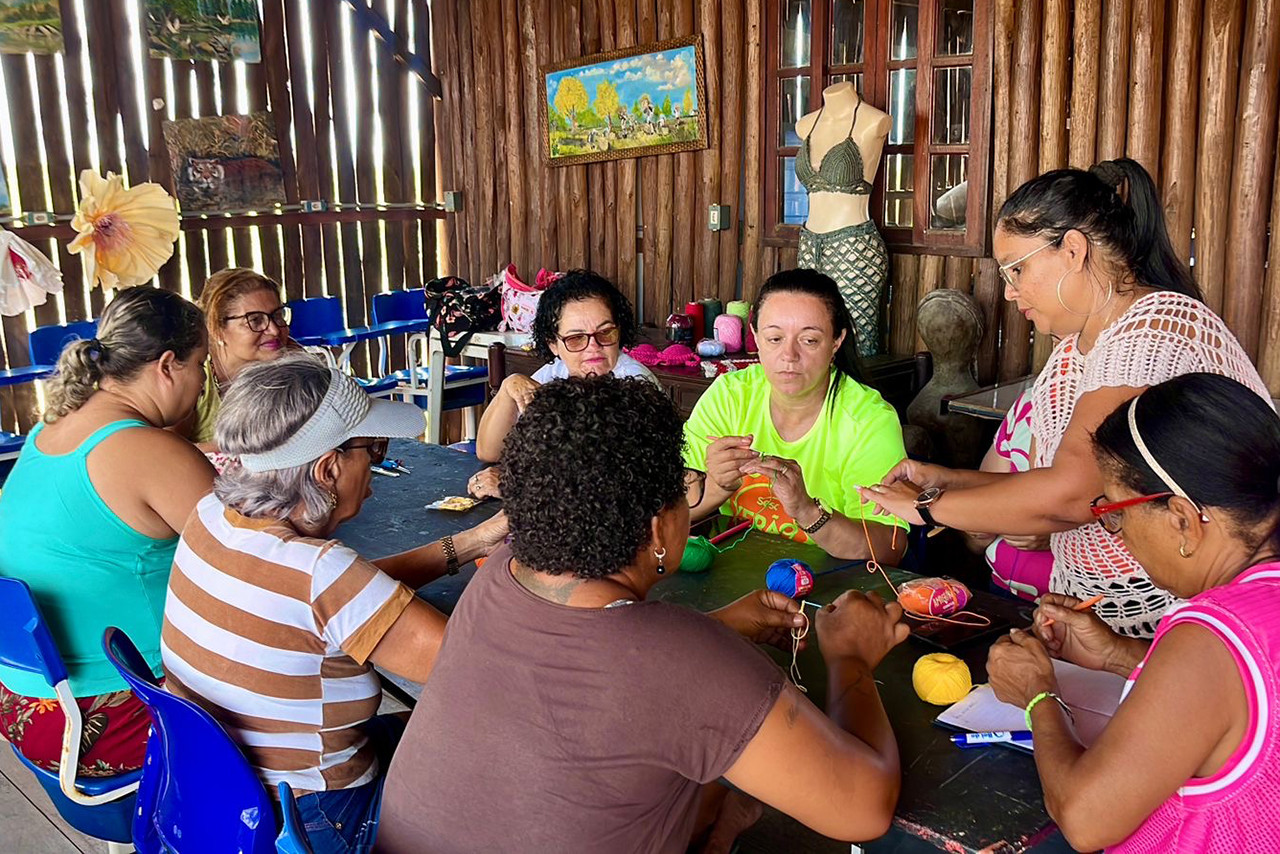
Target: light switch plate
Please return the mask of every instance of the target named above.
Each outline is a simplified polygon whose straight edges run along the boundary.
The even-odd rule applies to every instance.
[[[709,206],[708,215],[708,228],[712,231],[728,230],[731,225],[731,207],[727,205],[716,205],[714,204]]]

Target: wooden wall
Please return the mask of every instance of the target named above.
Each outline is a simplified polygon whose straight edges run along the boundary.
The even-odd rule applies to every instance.
[[[425,81],[396,60],[393,50],[420,55],[426,69],[431,67],[431,24],[428,0],[260,0],[262,63],[189,61],[149,57],[146,47],[143,0],[60,0],[65,51],[59,56],[5,55],[0,58],[0,119],[13,130],[16,182],[9,181],[15,211],[53,211],[61,219],[55,226],[23,227],[17,232],[51,257],[64,273],[65,293],[23,317],[4,318],[0,366],[27,364],[27,327],[98,316],[105,294],[83,280],[80,259],[65,250],[74,234],[67,223],[78,201],[77,176],[84,167],[125,175],[129,184],[152,180],[172,190],[172,179],[161,127],[162,119],[271,110],[279,140],[287,203],[282,212],[253,217],[183,218],[183,234],[173,258],[159,271],[158,284],[196,297],[209,273],[232,264],[255,267],[282,282],[288,299],[322,295],[342,297],[349,326],[365,324],[373,293],[416,286],[438,274],[436,197],[435,102]],[[37,406],[35,386],[0,389],[0,429],[29,428]],[[332,210],[314,215],[297,212],[300,199],[328,200]],[[378,22],[390,23],[391,45],[372,34]],[[352,361],[358,369],[368,364],[363,346]]]
[[[761,231],[762,31],[766,0],[435,0],[437,64],[447,95],[438,117],[444,184],[465,191],[465,209],[447,228],[451,268],[477,279],[515,261],[523,273],[588,265],[611,277],[631,296],[642,294],[642,317],[651,324],[692,298],[750,296],[768,274],[795,263],[795,248],[764,246]],[[1045,170],[1127,155],[1147,165],[1159,182],[1176,249],[1189,258],[1194,228],[1196,279],[1259,364],[1274,393],[1280,393],[1280,234],[1269,237],[1268,220],[1280,221],[1276,149],[1280,56],[1280,0],[995,0],[992,214],[1017,185]],[[539,144],[538,68],[554,60],[696,32],[704,34],[712,147],[700,152],[553,169],[543,166]],[[890,350],[911,353],[920,345],[914,331],[915,305],[924,294],[941,286],[965,290],[977,297],[988,323],[977,366],[982,380],[1023,376],[1046,357],[1051,342],[1035,339],[1023,316],[1005,302],[993,260],[895,253],[891,268]],[[708,204],[731,204],[740,231],[709,232],[704,221]]]

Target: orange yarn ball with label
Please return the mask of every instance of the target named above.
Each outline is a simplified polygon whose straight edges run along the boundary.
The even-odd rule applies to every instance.
[[[933,617],[947,616],[962,610],[972,597],[969,589],[962,583],[954,580],[934,577],[915,580],[904,583],[898,587],[898,601],[904,609],[920,616]]]

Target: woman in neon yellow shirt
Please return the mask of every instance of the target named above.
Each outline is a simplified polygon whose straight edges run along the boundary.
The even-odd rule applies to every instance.
[[[856,348],[849,312],[833,279],[812,270],[782,271],[769,279],[758,294],[753,326],[759,346],[760,364],[719,376],[699,401],[685,426],[687,465],[707,473],[705,495],[692,513],[695,520],[716,512],[752,520],[757,529],[818,545],[834,556],[855,559],[875,555],[886,564],[898,561],[906,547],[905,521],[873,514],[873,504],[860,502],[857,487],[875,483],[906,456],[898,416],[876,391],[857,381]]]

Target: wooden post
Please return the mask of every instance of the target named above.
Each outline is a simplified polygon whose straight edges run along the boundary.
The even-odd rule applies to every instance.
[[[1085,169],[1094,164],[1098,129],[1099,64],[1101,13],[1102,0],[1078,0],[1074,9],[1075,16],[1072,55],[1072,80],[1070,118],[1069,164],[1074,167]]]
[[[1280,0],[1250,0],[1244,36],[1243,65],[1239,86],[1238,121],[1231,187],[1225,273],[1224,318],[1252,359],[1257,357],[1259,343],[1258,310],[1264,287],[1266,221],[1272,190],[1272,166],[1277,157],[1276,140],[1277,105],[1280,94]],[[1272,229],[1280,227],[1280,223],[1273,222]]]
[[[721,153],[721,171],[718,203],[731,205],[730,229],[717,233],[719,244],[719,272],[718,297],[723,303],[735,298],[737,286],[739,234],[737,224],[741,218],[739,195],[741,187],[743,104],[742,90],[743,80],[743,0],[721,0],[722,47],[719,109],[722,131],[718,142]],[[758,190],[753,186],[747,194],[758,195]]]
[[[1166,47],[1165,32],[1165,2],[1137,0],[1133,5],[1131,42],[1132,48],[1129,82],[1129,109],[1127,155],[1142,164],[1157,180],[1160,173],[1160,125],[1164,51]],[[1174,52],[1182,48],[1175,43]]]
[[[944,260],[943,256],[925,255],[920,257],[919,273],[916,285],[915,299],[910,301],[909,308],[899,308],[905,314],[909,309],[909,320],[910,328],[914,337],[914,352],[919,352],[927,349],[919,335],[916,326],[916,318],[917,308],[921,300],[929,293],[942,287],[943,283]]]
[[[1273,396],[1280,395],[1280,227],[1271,229],[1269,256],[1264,290],[1260,307],[1260,338],[1257,365],[1261,376]],[[1269,216],[1272,223],[1280,223],[1280,192],[1274,192]],[[1276,158],[1273,176],[1273,187],[1280,187],[1280,158]]]
[[[994,112],[992,175],[992,228],[999,208],[1012,189],[1009,185],[1008,164],[1010,145],[1010,105],[1013,91],[1012,76],[1012,50],[1015,25],[1014,0],[995,0],[995,12],[993,74],[993,99],[997,107]]]
[[[617,243],[618,203],[618,166],[616,161],[611,161],[599,165],[596,179],[602,186],[603,205],[599,219],[592,224],[593,231],[600,231],[600,241],[596,245],[603,253],[603,258],[598,263],[602,273],[617,285],[619,264]],[[599,0],[597,11],[599,19],[600,37],[599,50],[606,52],[616,49],[617,39],[613,0]]]
[[[1067,113],[1069,80],[1068,71],[1068,52],[1071,41],[1068,0],[1045,0],[1043,30],[1044,51],[1042,59],[1039,164],[1039,172],[1063,167],[1067,164],[1068,148]]]
[[[493,245],[489,256],[490,260],[483,273],[485,278],[505,268],[512,258],[511,234],[513,214],[510,201],[507,122],[514,109],[507,110],[505,80],[509,64],[504,53],[503,23],[501,2],[495,2],[485,3],[482,19],[484,37],[489,47],[486,67],[477,66],[477,73],[484,73],[491,96],[492,109],[490,121],[490,130],[492,137],[492,152],[489,156],[492,164],[492,182],[494,186],[494,200],[491,215],[493,222]]]
[[[1100,111],[1100,123],[1096,156],[1099,161],[1119,158],[1125,154],[1126,126],[1128,110],[1128,91],[1127,84],[1130,44],[1129,36],[1130,22],[1130,0],[1107,0],[1104,9],[1101,40]],[[1152,2],[1152,0],[1138,0],[1138,2]]]
[[[1203,0],[1172,0],[1166,33],[1170,44],[1168,72],[1165,79],[1164,126],[1161,195],[1170,239],[1179,257],[1186,263],[1190,260],[1198,127],[1200,64],[1200,30]]]
[[[599,162],[585,166],[584,170],[589,202],[587,210],[591,212],[587,219],[586,232],[588,267],[610,279],[608,270],[609,260],[605,255],[605,233],[608,229],[601,227],[598,223],[604,217],[606,208],[604,190],[605,165]],[[599,4],[609,0],[582,0],[581,19],[581,47],[582,55],[598,54],[601,49],[600,19]],[[594,102],[595,94],[593,86],[588,86],[588,97]]]
[[[694,248],[698,245],[694,228],[701,227],[701,234],[705,234],[705,206],[701,213],[693,211],[694,205],[685,203],[673,204],[675,199],[701,198],[696,194],[698,156],[693,153],[681,153],[674,156],[674,177],[669,203],[659,211],[659,220],[665,217],[672,220],[672,240],[667,251],[671,268],[671,294],[667,297],[674,310],[683,306],[673,298],[675,294],[691,293],[696,269]],[[689,35],[695,33],[694,0],[661,0],[662,5],[670,9],[672,14],[671,24],[673,36]],[[706,61],[711,64],[709,55]]]
[[[571,166],[567,168],[569,180],[570,204],[570,242],[571,264],[575,267],[582,268],[588,265],[587,237],[588,223],[587,210],[588,198],[586,166]],[[581,40],[581,0],[556,0],[562,15],[565,58],[582,56]]]
[[[1230,197],[1229,193],[1237,116],[1236,109],[1243,7],[1237,0],[1206,0],[1203,22],[1201,103],[1197,160],[1195,218],[1196,252],[1195,278],[1203,291],[1206,303],[1216,312],[1221,312],[1223,307]]]
[[[637,181],[638,165],[636,159],[626,159],[617,162],[617,183],[618,201],[617,208],[618,286],[631,300],[637,311],[641,310],[636,244],[638,198],[637,193]],[[621,48],[636,45],[636,8],[632,0],[616,0],[614,8],[617,32],[617,46]],[[648,279],[649,273],[646,267],[645,291],[650,287]],[[643,158],[647,161],[654,158]]]
[[[1000,326],[1003,296],[1000,278],[998,274],[996,260],[989,258],[982,258],[977,260],[977,270],[975,278],[974,295],[981,309],[984,320],[984,335],[977,352],[977,379],[979,383],[985,385],[995,381],[997,370],[997,348],[1000,338]]]
[[[916,352],[915,306],[917,302],[916,287],[921,256],[904,254],[891,256],[890,352],[896,355],[910,355]]]
[[[743,237],[740,257],[741,261],[744,299],[753,300],[762,281],[759,277],[762,243],[761,193],[758,189],[763,186],[761,167],[762,82],[761,75],[762,7],[765,0],[746,0],[745,67],[744,107],[743,178],[746,191],[742,221]]]
[[[722,142],[716,118],[724,119],[721,73],[720,0],[700,0],[697,26],[703,37],[704,49],[706,103],[697,106],[706,115],[709,147],[697,155],[699,186],[692,221],[696,257],[692,280],[676,283],[675,304],[680,305],[688,301],[711,297],[718,293],[719,262],[719,235],[707,228],[708,207],[720,199],[721,146]]]
[[[472,282],[478,284],[495,271],[498,263],[498,245],[496,185],[497,173],[504,169],[503,164],[495,159],[495,142],[494,125],[496,118],[494,99],[495,84],[491,72],[491,54],[501,47],[492,43],[489,22],[493,15],[491,3],[480,0],[463,0],[462,5],[470,12],[467,16],[470,27],[471,57],[462,56],[462,61],[472,65],[472,85],[469,101],[463,108],[474,115],[475,133],[475,148],[471,150],[471,159],[477,161],[478,176],[477,193],[471,200],[464,199],[464,205],[473,200],[472,234],[478,238],[477,268],[473,270]]]
[[[670,219],[672,215],[670,206],[672,155],[640,158],[637,170],[638,196],[640,211],[639,220],[643,234],[643,307],[641,311],[644,322],[661,325],[671,310]],[[647,44],[673,35],[670,29],[672,0],[639,0],[636,4],[636,36],[638,44]],[[659,29],[659,16],[667,23],[667,29]],[[666,204],[663,208],[664,192]]]
[[[539,123],[539,167],[538,172],[541,189],[542,209],[540,213],[541,249],[539,263],[553,270],[568,269],[561,263],[567,260],[567,254],[560,255],[560,198],[557,194],[561,189],[561,169],[551,169],[542,158],[544,147],[541,137],[544,132],[541,116]],[[541,71],[552,59],[551,46],[549,37],[551,24],[550,0],[534,0],[536,19],[531,31],[535,44],[536,68],[540,77]],[[535,107],[545,115],[546,105],[540,102]]]

